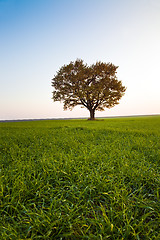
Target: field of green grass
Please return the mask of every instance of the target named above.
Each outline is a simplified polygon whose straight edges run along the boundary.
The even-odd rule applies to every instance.
[[[160,116],[144,117],[112,118],[94,121],[80,120],[53,120],[18,122],[0,122],[0,240],[44,239],[48,240],[52,239],[61,240],[92,239],[109,240],[160,240]]]

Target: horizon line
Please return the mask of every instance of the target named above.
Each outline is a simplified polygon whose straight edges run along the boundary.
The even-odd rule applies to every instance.
[[[79,117],[75,118],[73,117],[71,118],[32,118],[28,119],[26,118],[22,119],[24,118],[20,119],[12,119],[0,120],[0,122],[16,122],[31,121],[38,121],[53,120],[74,120],[89,119],[86,117]],[[104,119],[111,118],[116,118],[131,117],[140,117],[155,116],[160,116],[160,114],[143,114],[145,115],[135,114],[136,115],[132,114],[134,115],[130,115],[116,116],[111,116],[97,117],[94,119],[101,119],[106,118]]]

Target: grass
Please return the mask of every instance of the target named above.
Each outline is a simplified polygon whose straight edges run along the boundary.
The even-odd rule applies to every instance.
[[[5,123],[0,123],[0,240],[41,239],[74,240],[78,239],[141,240],[160,240],[160,133],[160,116],[142,117],[105,119],[97,121],[75,120],[59,120]]]

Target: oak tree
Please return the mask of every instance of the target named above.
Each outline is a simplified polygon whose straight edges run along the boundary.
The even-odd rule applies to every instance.
[[[96,62],[96,64],[89,66],[83,62],[84,61],[78,58],[75,62],[71,62],[67,65],[62,66],[52,80],[52,85],[54,89],[53,94],[53,101],[62,101],[64,105],[64,110],[69,109],[71,110],[74,106],[80,105],[87,108],[90,113],[90,119],[93,120],[95,119],[95,111],[97,110],[102,111],[106,108],[110,108],[114,106],[119,103],[119,101],[124,94],[126,89],[125,86],[122,86],[122,82],[117,79],[116,75],[118,66],[116,66],[111,63]]]

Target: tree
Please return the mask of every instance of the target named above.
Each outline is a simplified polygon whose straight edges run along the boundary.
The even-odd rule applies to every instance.
[[[117,80],[116,74],[117,66],[115,66],[111,63],[96,62],[96,64],[89,66],[83,62],[83,60],[78,59],[74,62],[71,62],[67,65],[62,66],[52,80],[52,86],[54,87],[53,96],[53,101],[63,101],[64,105],[64,110],[69,109],[71,110],[74,107],[78,105],[82,105],[82,107],[86,107],[90,113],[90,120],[95,120],[95,110],[103,111],[106,108],[110,108],[116,105],[122,96],[123,96],[126,89],[122,84],[122,82]]]

